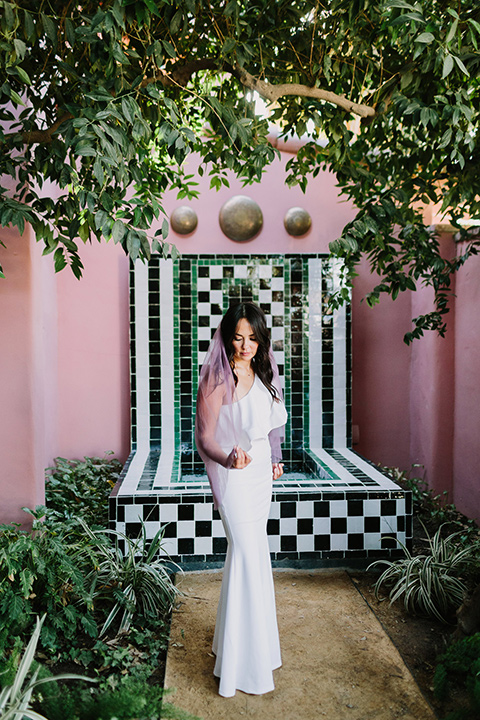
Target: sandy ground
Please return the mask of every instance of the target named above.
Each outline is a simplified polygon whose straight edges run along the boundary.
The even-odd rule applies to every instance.
[[[221,582],[222,572],[186,573],[179,585],[189,596],[173,615],[170,643],[167,661],[165,687],[177,689],[169,699],[178,706],[205,720],[232,720],[247,717],[269,720],[321,720],[324,716],[330,720],[393,720],[401,717],[407,720],[434,720],[435,716],[388,636],[345,571],[274,571],[274,577],[283,666],[274,673],[276,687],[274,691],[262,696],[251,696],[238,691],[233,699],[219,697],[217,683],[213,675],[214,657],[211,651],[216,612]]]

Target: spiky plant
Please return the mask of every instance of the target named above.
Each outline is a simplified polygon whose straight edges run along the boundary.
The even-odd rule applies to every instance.
[[[403,544],[399,543],[406,554],[404,558],[392,561],[385,559],[376,561],[369,566],[368,570],[379,565],[386,565],[385,569],[376,581],[374,589],[378,600],[382,586],[387,586],[391,603],[401,599],[407,612],[432,617],[443,623],[448,623],[451,612],[460,606],[467,588],[464,578],[466,572],[479,564],[480,548],[478,541],[466,547],[459,547],[457,540],[461,531],[442,538],[442,524],[432,538],[424,526],[429,549],[423,554],[413,556]]]
[[[118,531],[93,531],[85,524],[85,530],[92,538],[97,540],[96,552],[98,565],[86,578],[91,584],[93,600],[114,604],[99,634],[104,635],[118,616],[120,616],[119,633],[127,633],[136,614],[157,617],[161,613],[169,612],[179,591],[172,580],[172,568],[181,569],[165,554],[163,546],[165,527],[161,528],[152,539],[148,541],[144,523],[142,523],[142,530],[139,536],[133,539]],[[115,542],[105,542],[105,535],[113,537]],[[119,538],[125,543],[125,553],[119,545]]]

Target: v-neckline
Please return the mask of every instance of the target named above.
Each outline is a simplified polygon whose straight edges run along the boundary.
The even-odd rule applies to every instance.
[[[254,373],[254,378],[252,383],[250,387],[246,393],[240,398],[236,400],[234,400],[234,404],[241,402],[241,401],[249,395],[256,381],[257,376]]]

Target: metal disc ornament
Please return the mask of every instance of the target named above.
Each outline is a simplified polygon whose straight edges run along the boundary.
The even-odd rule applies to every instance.
[[[240,195],[232,197],[224,203],[220,210],[219,219],[220,226],[224,234],[229,238],[237,242],[244,242],[250,240],[258,234],[262,228],[263,224],[263,214],[258,204],[248,196]]]
[[[198,222],[198,218],[196,212],[188,206],[178,206],[172,213],[170,219],[172,229],[176,234],[185,235],[192,233],[196,229]]]
[[[284,219],[284,225],[287,232],[289,235],[296,237],[304,235],[310,230],[312,222],[311,216],[307,211],[300,207],[293,207],[288,210]]]

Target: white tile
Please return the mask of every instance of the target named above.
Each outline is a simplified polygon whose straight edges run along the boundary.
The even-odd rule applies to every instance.
[[[272,290],[260,289],[258,293],[258,298],[260,303],[271,303],[272,301]]]
[[[347,533],[363,533],[364,527],[364,520],[363,516],[357,516],[353,517],[347,517]]]
[[[210,277],[218,279],[223,277],[223,266],[221,265],[211,265],[209,266],[210,270]]]
[[[364,538],[364,546],[366,550],[377,549],[381,549],[381,537],[380,533],[365,533]]]
[[[212,516],[213,508],[212,504],[208,503],[195,503],[194,508],[195,520],[212,520]]]
[[[160,504],[160,520],[162,524],[168,522],[177,521],[178,517],[177,511],[178,505],[171,503],[167,503],[163,504]]]
[[[297,518],[313,518],[313,501],[297,501]]]
[[[195,554],[212,554],[212,537],[196,537],[195,540],[195,544],[194,548],[195,550]]]
[[[238,264],[234,266],[234,277],[236,278],[240,278],[245,279],[247,276],[247,266],[246,264],[238,265]]]
[[[216,519],[212,521],[212,537],[225,537],[225,533],[222,521],[217,519]]]
[[[297,522],[296,518],[280,518],[280,535],[288,535],[292,536],[297,534]]]
[[[211,290],[210,293],[210,302],[219,304],[222,308],[223,302],[223,294],[222,290]]]
[[[178,547],[176,538],[167,538],[164,542],[160,551],[160,555],[168,555],[173,556],[178,554]]]
[[[208,277],[199,277],[197,280],[197,290],[200,291],[209,291],[210,289],[210,281]]]
[[[140,522],[143,518],[143,506],[139,505],[125,505],[125,523],[134,522]]]
[[[157,522],[150,522],[146,521],[144,524],[147,539],[153,539],[156,534],[160,528],[160,524]],[[163,522],[162,525],[164,524]]]
[[[346,517],[347,513],[347,500],[335,500],[330,502],[330,517],[335,518]]]
[[[272,290],[277,291],[283,291],[284,289],[284,278],[282,277],[272,277],[271,282],[271,286]]]
[[[383,516],[380,520],[380,531],[383,533],[391,534],[392,536],[396,535],[396,529],[397,523],[396,516]]]
[[[210,341],[211,339],[211,331],[209,327],[199,327],[198,330],[198,339],[201,340],[206,340]]]
[[[191,520],[186,520],[184,521],[178,521],[177,526],[177,537],[182,538],[195,538],[195,522]]]
[[[364,501],[364,515],[372,517],[380,516],[380,499],[369,499]]]
[[[197,310],[198,316],[210,316],[210,303],[201,302],[203,303],[197,303]]]
[[[272,276],[272,266],[270,265],[259,265],[257,266],[258,272],[258,277],[263,278],[268,278]]]
[[[330,534],[330,518],[326,518],[322,517],[323,518],[314,518],[313,525],[315,535],[321,535]]]
[[[302,552],[309,552],[314,551],[314,535],[297,535],[297,551]]]
[[[347,550],[348,543],[347,534],[331,534],[331,550]]]
[[[270,519],[276,519],[280,518],[280,503],[278,502],[272,502],[271,504],[269,516]]]
[[[285,304],[282,302],[272,302],[271,307],[271,313],[272,315],[283,316],[285,307]]]
[[[268,536],[268,540],[269,548],[270,552],[279,552],[280,550],[280,536],[276,535],[270,535]]]

